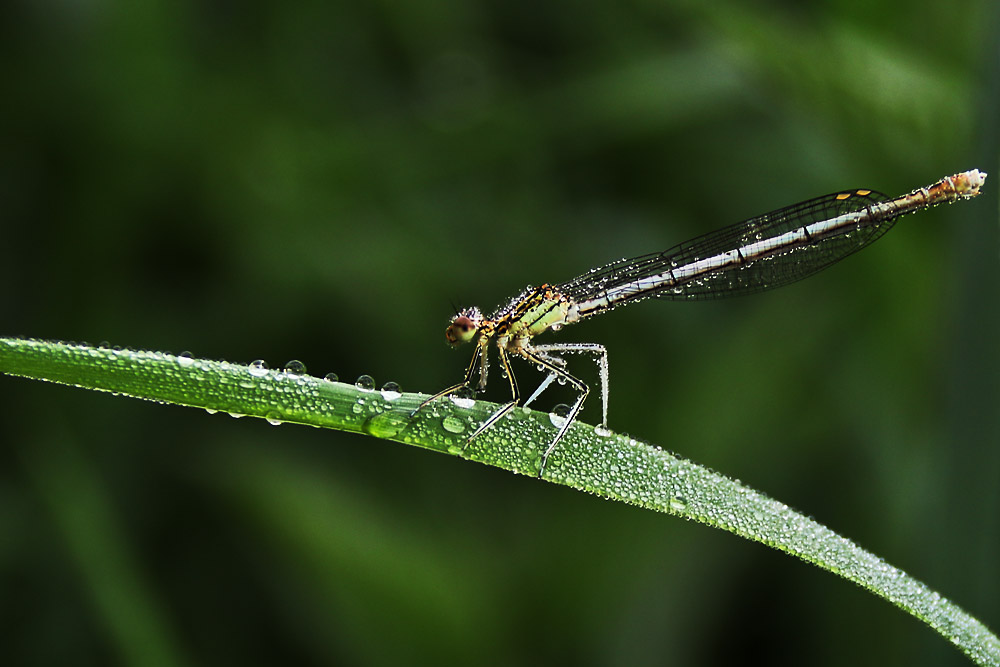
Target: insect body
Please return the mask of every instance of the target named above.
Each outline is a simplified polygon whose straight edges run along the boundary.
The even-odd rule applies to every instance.
[[[477,307],[459,311],[446,329],[446,340],[454,346],[472,342],[476,347],[463,381],[425,400],[414,413],[433,401],[463,388],[486,388],[490,343],[496,346],[500,363],[511,389],[511,399],[488,418],[467,439],[465,447],[521,403],[520,393],[509,361],[517,356],[539,367],[548,377],[524,404],[529,404],[554,378],[568,384],[578,392],[566,418],[542,456],[539,477],[544,473],[546,462],[575,419],[589,393],[588,385],[566,371],[565,355],[581,353],[593,356],[598,363],[602,402],[602,427],[607,428],[608,366],[606,347],[598,344],[583,343],[533,344],[533,338],[550,329],[555,330],[611,309],[648,298],[675,300],[707,299],[746,294],[782,286],[812,275],[877,240],[903,215],[940,204],[977,196],[987,174],[973,170],[946,177],[931,185],[894,198],[866,189],[847,190],[799,203],[705,234],[665,251],[617,261],[561,284],[530,287],[487,318]]]

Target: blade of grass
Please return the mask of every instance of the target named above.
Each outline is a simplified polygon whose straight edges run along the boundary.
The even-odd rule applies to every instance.
[[[0,337],[0,372],[156,401],[263,418],[273,423],[290,422],[363,433],[479,461],[515,472],[534,475],[556,427],[551,416],[522,408],[479,437],[463,454],[461,446],[471,430],[497,408],[493,403],[443,400],[410,418],[410,413],[426,395],[375,390],[288,372],[169,354]],[[593,427],[576,423],[548,462],[544,479],[649,509],[691,519],[779,549],[848,579],[924,621],[981,665],[1000,665],[1000,641],[982,623],[917,580],[809,518],[752,489],[658,447],[625,436],[597,433]]]

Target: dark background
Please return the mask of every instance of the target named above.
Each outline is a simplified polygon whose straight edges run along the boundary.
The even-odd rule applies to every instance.
[[[0,175],[0,333],[181,352],[239,362],[303,360],[313,374],[398,382],[407,391],[434,392],[459,378],[469,357],[444,345],[443,330],[454,303],[492,308],[528,284],[562,281],[614,259],[663,249],[704,231],[830,191],[863,186],[896,195],[966,168],[997,172],[998,19],[995,2],[720,2],[284,3],[219,1],[18,2],[0,9],[3,86]],[[462,664],[966,664],[962,654],[914,618],[826,572],[726,533],[413,448],[354,435],[239,419],[0,377],[0,662],[15,664]],[[888,559],[995,627],[999,625],[1000,260],[997,217],[998,172],[978,200],[906,218],[880,243],[815,278],[775,292],[712,303],[643,303],[546,338],[602,342],[611,350],[611,427],[662,445],[778,498]],[[600,419],[594,399],[582,419]]]

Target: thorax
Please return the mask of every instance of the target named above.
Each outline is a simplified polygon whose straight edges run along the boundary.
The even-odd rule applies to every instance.
[[[492,319],[495,323],[494,333],[498,347],[512,351],[526,346],[531,339],[549,329],[556,329],[575,320],[570,318],[572,303],[568,298],[557,292],[550,285],[543,285],[537,288],[529,288],[503,308]]]

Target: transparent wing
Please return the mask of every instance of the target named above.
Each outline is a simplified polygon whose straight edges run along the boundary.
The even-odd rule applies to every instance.
[[[661,275],[671,270],[801,228],[807,225],[865,209],[889,199],[885,194],[867,190],[851,190],[831,194],[783,208],[697,237],[664,251],[618,261],[557,286],[560,292],[578,301],[597,297],[604,291],[649,277]],[[834,236],[829,236],[737,266],[731,266],[690,281],[655,289],[636,289],[634,294],[625,294],[608,307],[613,307],[629,301],[652,297],[674,300],[710,299],[753,293],[789,284],[811,275],[872,243],[890,229],[897,216],[883,216]]]

